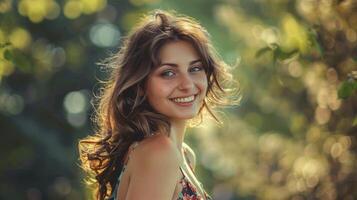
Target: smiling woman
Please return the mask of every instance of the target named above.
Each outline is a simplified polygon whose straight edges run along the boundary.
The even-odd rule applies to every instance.
[[[96,189],[95,194],[96,199],[128,200],[139,199],[153,200],[182,199],[211,199],[198,180],[194,171],[196,157],[193,151],[184,141],[186,127],[202,122],[204,112],[208,112],[218,123],[219,121],[211,108],[218,106],[238,104],[240,99],[238,87],[228,70],[228,66],[216,55],[210,41],[208,32],[196,21],[189,17],[169,12],[157,10],[143,18],[123,42],[123,46],[115,56],[108,59],[106,66],[112,69],[110,78],[103,87],[103,92],[98,98],[98,104],[95,121],[97,125],[96,134],[80,140],[79,145],[81,165],[89,174],[94,175],[93,180]]]
[[[150,105],[158,112],[165,115],[172,120],[179,119],[190,119],[195,117],[198,113],[201,107],[207,91],[207,79],[205,70],[197,52],[190,42],[182,40],[178,40],[176,41],[172,41],[162,46],[158,53],[159,54],[160,62],[159,67],[149,74],[146,84],[147,99]]]

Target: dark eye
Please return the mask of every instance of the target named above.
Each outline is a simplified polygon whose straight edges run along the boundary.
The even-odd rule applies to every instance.
[[[170,70],[166,70],[168,71],[163,71],[165,72],[161,73],[161,76],[166,77],[170,77],[174,75],[174,72]]]
[[[191,71],[197,72],[198,71],[202,71],[203,69],[203,67],[199,66],[193,66],[191,69]]]

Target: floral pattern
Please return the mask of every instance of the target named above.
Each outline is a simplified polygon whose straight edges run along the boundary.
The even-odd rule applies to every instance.
[[[202,198],[202,196],[197,193],[197,189],[187,180],[185,176],[181,179],[181,181],[180,182],[183,188],[182,189],[180,194],[179,192],[179,196],[177,200],[204,200],[204,198]],[[212,200],[210,196],[209,197],[205,191],[205,196],[207,200]]]

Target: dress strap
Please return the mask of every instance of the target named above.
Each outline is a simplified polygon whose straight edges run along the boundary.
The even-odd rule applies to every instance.
[[[188,158],[188,154],[186,148],[183,148],[184,155],[185,157],[186,162],[187,160],[188,165],[193,173],[195,173],[190,159]]]

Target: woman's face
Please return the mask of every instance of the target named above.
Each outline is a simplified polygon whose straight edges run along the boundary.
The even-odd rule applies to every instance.
[[[160,64],[154,68],[148,77],[146,84],[147,99],[151,106],[158,112],[172,119],[191,119],[197,115],[205,97],[207,86],[207,80],[205,71],[199,56],[195,49],[189,42],[180,40],[166,43],[159,51]]]

